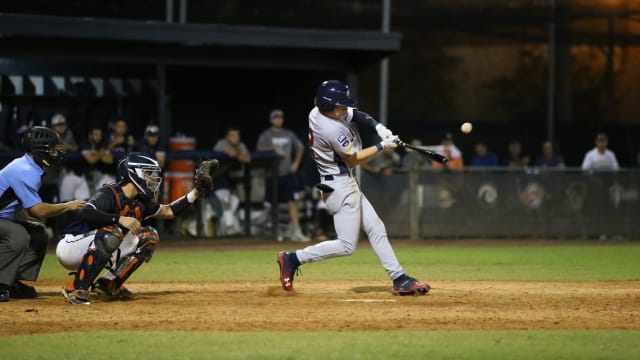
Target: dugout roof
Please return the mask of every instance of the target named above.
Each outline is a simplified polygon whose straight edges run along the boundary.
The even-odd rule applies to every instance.
[[[336,70],[351,70],[375,63],[384,57],[400,49],[401,35],[397,33],[384,33],[372,31],[351,31],[212,24],[186,24],[143,21],[47,16],[0,13],[0,46],[4,57],[18,57],[58,59],[72,59],[76,61],[106,61],[130,63],[163,63],[171,65],[202,65],[265,68],[286,68]]]

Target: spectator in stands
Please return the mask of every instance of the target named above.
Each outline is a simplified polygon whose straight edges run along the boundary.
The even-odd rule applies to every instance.
[[[453,142],[453,137],[451,133],[446,133],[441,141],[441,145],[436,148],[435,151],[447,157],[449,160],[446,166],[451,169],[460,169],[464,167],[464,165],[462,153]],[[433,161],[432,166],[435,168],[443,168],[443,165]]]
[[[135,138],[129,133],[128,128],[128,124],[124,118],[119,118],[113,123],[111,131],[107,139],[107,149],[118,159],[122,157],[126,154],[132,151],[135,145]]]
[[[400,167],[401,163],[401,159],[399,155],[395,152],[395,149],[391,148],[385,148],[385,149],[361,164],[362,169],[367,171],[373,174],[379,174],[387,176],[391,175]]]
[[[490,167],[498,165],[498,159],[495,153],[489,151],[487,146],[485,142],[478,142],[475,146],[475,154],[471,160],[470,166],[485,167]]]
[[[535,165],[539,167],[554,167],[561,168],[565,167],[564,161],[562,156],[555,153],[553,145],[551,141],[546,141],[542,143],[542,153],[537,159]]]
[[[603,133],[599,133],[596,137],[595,144],[596,146],[591,150],[586,153],[582,163],[582,169],[586,171],[618,171],[619,166],[615,153],[607,148],[608,144],[608,139],[607,135]]]
[[[73,151],[78,151],[79,147],[70,128],[68,126],[65,116],[59,113],[57,113],[52,116],[51,121],[51,125],[52,129],[58,133],[62,140],[64,144],[64,150],[68,152]],[[77,198],[71,198],[74,199],[79,199]]]
[[[281,157],[278,176],[278,202],[288,202],[288,210],[290,218],[290,222],[289,229],[285,235],[292,241],[301,242],[307,242],[311,240],[302,233],[299,220],[299,214],[298,205],[295,199],[294,193],[297,187],[297,182],[296,173],[299,167],[304,151],[304,147],[293,131],[284,128],[284,114],[282,110],[276,109],[270,112],[271,127],[263,132],[259,137],[257,144],[257,151],[264,151],[273,150]],[[267,199],[271,199],[271,178],[267,179],[266,189]]]
[[[57,113],[51,117],[51,127],[60,137],[64,144],[64,148],[67,153],[64,158],[63,165],[60,172],[56,174],[56,179],[59,201],[65,202],[77,199],[87,200],[91,195],[85,173],[86,163],[83,158],[76,153],[80,149],[71,130],[68,126],[66,119],[63,114]]]
[[[137,151],[144,155],[148,156],[158,161],[159,166],[164,169],[166,160],[166,154],[164,148],[160,145],[159,140],[159,127],[156,125],[148,125],[145,129],[144,136],[142,140],[138,143],[136,147]]]
[[[413,151],[408,150],[402,159],[402,170],[409,171],[413,169],[424,169],[430,167],[430,163],[425,157],[420,155]],[[410,141],[410,145],[417,146],[423,146],[422,140],[415,138]]]
[[[81,152],[85,160],[89,165],[89,169],[95,190],[99,189],[103,184],[115,182],[116,166],[114,162],[114,158],[111,152],[104,143],[103,135],[103,131],[101,127],[95,124],[90,127],[87,140],[83,144]]]
[[[502,166],[507,166],[512,168],[516,168],[525,167],[529,165],[530,161],[530,156],[522,154],[522,147],[520,141],[511,141],[508,146],[508,153],[506,158],[502,162]]]
[[[220,235],[233,235],[241,232],[239,221],[236,213],[239,205],[239,198],[235,190],[237,185],[232,176],[233,170],[238,169],[239,165],[246,164],[251,161],[251,157],[247,147],[241,140],[240,128],[232,126],[227,129],[225,138],[218,140],[213,150],[224,153],[227,157],[222,163],[215,179],[214,194],[219,199],[222,209],[222,216],[218,233]]]

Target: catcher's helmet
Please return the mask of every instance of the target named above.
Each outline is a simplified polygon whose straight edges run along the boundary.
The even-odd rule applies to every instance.
[[[44,168],[54,165],[58,165],[64,152],[63,142],[57,132],[49,128],[41,126],[34,126],[23,136],[22,143],[26,151],[31,154],[35,162]]]
[[[320,84],[316,92],[315,103],[321,112],[331,112],[337,104],[338,105],[352,107],[357,107],[357,102],[350,97],[350,93],[349,86],[343,82],[338,80],[327,80]]]
[[[132,152],[120,161],[117,168],[118,182],[120,184],[131,182],[137,187],[141,196],[149,200],[155,200],[159,188],[162,181],[161,173],[161,169],[157,161],[140,153]]]

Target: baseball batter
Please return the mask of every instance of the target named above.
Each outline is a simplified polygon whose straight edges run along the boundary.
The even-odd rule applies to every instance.
[[[350,96],[349,87],[341,81],[331,80],[322,83],[317,89],[314,106],[309,115],[309,147],[321,176],[321,182],[318,186],[329,212],[333,215],[337,239],[323,242],[294,252],[279,252],[277,261],[280,267],[280,281],[285,291],[292,291],[295,272],[301,264],[318,261],[334,257],[350,255],[355,251],[360,227],[366,232],[373,249],[382,265],[393,281],[392,294],[397,295],[423,295],[429,292],[430,287],[405,274],[389,242],[384,225],[365,195],[361,192],[360,187],[353,175],[354,167],[386,148],[395,148],[398,137],[367,114],[357,110],[355,102]],[[373,146],[362,149],[362,144],[356,124],[374,127],[383,141]]]

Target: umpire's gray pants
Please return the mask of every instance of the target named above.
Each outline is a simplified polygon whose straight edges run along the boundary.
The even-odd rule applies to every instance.
[[[4,219],[0,219],[0,284],[13,285],[16,280],[24,280],[35,281],[39,273],[47,248],[48,236],[43,225],[35,222],[11,221]]]

